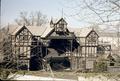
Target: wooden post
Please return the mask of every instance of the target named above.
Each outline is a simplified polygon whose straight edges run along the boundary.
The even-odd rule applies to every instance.
[[[15,39],[15,47],[14,45],[15,53],[15,58],[17,62],[17,71],[19,69],[18,66],[18,54],[16,54],[17,52],[15,51],[19,51],[18,50],[16,46],[17,45],[16,42],[16,36]]]
[[[47,57],[47,42],[45,40],[44,44],[45,43],[46,48],[45,52],[46,51],[45,57],[46,55]],[[48,71],[50,68],[48,66],[49,64],[47,62],[47,58],[46,56],[46,61],[47,65],[45,66],[47,66],[46,70]]]
[[[70,52],[71,56],[70,54],[71,58],[71,71],[73,68],[73,59],[72,48],[72,39],[71,41],[70,48]]]
[[[86,37],[85,39],[85,65],[84,69],[86,70],[86,61],[87,63],[86,59],[87,61],[86,57],[87,59],[86,54]]]
[[[43,58],[42,49],[42,41],[40,37],[40,48],[41,54],[41,58]]]
[[[28,62],[27,61],[28,65],[27,69],[29,72],[30,67],[30,63],[29,62],[31,61],[27,60]]]

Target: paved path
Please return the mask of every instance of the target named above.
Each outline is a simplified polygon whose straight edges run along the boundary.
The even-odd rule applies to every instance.
[[[30,75],[16,75],[13,80],[34,80],[47,81],[78,81],[76,80],[64,79],[57,78],[47,77],[42,77]],[[10,78],[12,76],[11,74]]]
[[[99,75],[92,77],[86,77],[88,78],[81,76],[80,77],[79,75],[78,80],[64,79],[56,78],[48,77],[44,77],[29,75],[17,75],[14,77],[15,78],[11,80],[26,80],[28,81],[32,80],[45,81],[120,81],[120,78],[119,77],[113,78],[108,78],[104,76],[100,75]],[[12,74],[10,77],[13,76]]]

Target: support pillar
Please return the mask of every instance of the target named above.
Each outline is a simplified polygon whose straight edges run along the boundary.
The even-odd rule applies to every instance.
[[[70,40],[70,56],[71,66],[71,70],[73,70],[73,65],[74,67],[73,63],[74,65],[73,61],[73,57],[72,48],[73,40]]]

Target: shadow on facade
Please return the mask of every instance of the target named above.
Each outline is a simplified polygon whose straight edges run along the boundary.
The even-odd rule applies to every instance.
[[[31,55],[29,63],[29,67],[30,70],[35,70],[33,71],[38,70],[44,69],[43,68],[43,59],[46,59],[47,61],[47,63],[49,63],[53,71],[54,70],[61,70],[66,69],[71,67],[71,64],[68,56],[65,55],[67,51],[68,52],[73,51],[78,47],[78,43],[76,43],[75,39],[72,44],[72,50],[71,48],[71,44],[69,40],[65,39],[52,39],[51,41],[50,39],[49,46],[45,47],[47,46],[42,46],[42,47],[41,49],[41,44],[42,43],[37,43],[37,39],[36,42],[34,42],[31,44],[37,47],[32,48],[31,46]],[[23,65],[21,68],[22,69],[27,69],[28,67],[28,66]],[[38,44],[38,46],[36,45]],[[40,50],[42,49],[42,51]]]

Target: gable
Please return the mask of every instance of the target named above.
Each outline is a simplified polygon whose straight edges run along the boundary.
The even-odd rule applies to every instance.
[[[97,33],[93,30],[87,35],[86,40],[87,38],[87,42],[91,43],[96,42],[98,41],[98,37],[99,37]]]
[[[33,34],[25,26],[22,27],[19,30],[15,32],[15,35],[27,35],[28,34],[29,35],[30,34],[31,35]],[[29,34],[28,33],[29,33]]]
[[[71,37],[74,35],[70,33],[72,32],[69,32],[68,28],[67,30],[67,22],[62,18],[60,19],[56,22],[53,22],[53,20],[50,21],[50,27],[46,28],[46,29],[41,37],[43,38],[47,38],[45,37],[50,38],[60,38]]]
[[[31,32],[25,27],[23,27],[15,34],[16,40],[23,42],[21,41],[26,41],[30,40],[30,39],[32,36]]]
[[[61,33],[56,32],[54,28],[53,30],[51,30],[47,36],[46,37],[46,38],[53,39],[70,39],[73,38],[71,39],[75,38],[73,34],[72,33],[68,31],[64,32],[59,32]]]
[[[59,32],[57,33],[62,32],[66,32],[67,28],[66,30],[67,26],[67,22],[62,18],[56,23],[55,24],[55,31]]]
[[[40,26],[17,26],[13,27],[15,26],[9,28],[11,29],[8,30],[12,30],[10,32],[11,35],[14,35],[24,27],[28,29],[31,33],[32,35],[41,36],[46,29],[46,28],[50,26],[47,24]]]
[[[55,24],[61,24],[59,23],[67,24],[67,22],[62,18]]]
[[[99,37],[97,33],[92,29],[88,34],[86,37],[88,37],[92,35],[96,35],[94,36]]]

